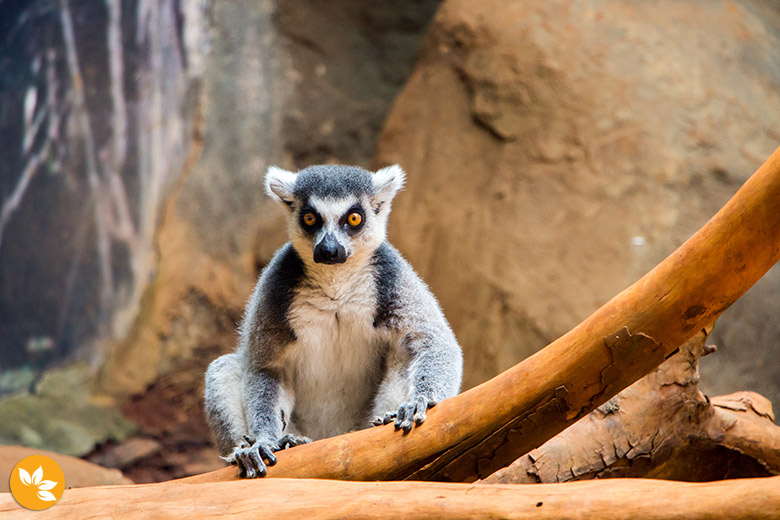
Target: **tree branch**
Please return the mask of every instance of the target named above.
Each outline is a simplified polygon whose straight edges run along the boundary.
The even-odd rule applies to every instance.
[[[237,518],[258,516],[301,520],[406,518],[423,519],[530,519],[537,520],[571,518],[622,520],[696,520],[765,519],[776,518],[780,507],[780,477],[693,484],[656,480],[622,479],[527,486],[407,482],[343,482],[318,480],[280,479],[187,485],[182,480],[157,484],[66,489],[59,503],[40,514],[47,518],[70,518],[82,520],[112,518]],[[28,519],[29,512],[18,506],[8,492],[0,495],[0,514],[5,520]]]
[[[705,346],[707,331],[702,331],[657,369],[635,383],[589,415],[521,458],[481,482],[488,483],[513,483],[561,482],[608,477],[655,478],[692,481],[706,481],[780,474],[780,427],[774,424],[771,406],[766,399],[752,392],[741,392],[709,400],[698,388],[698,366],[700,357],[716,350],[711,346]]]

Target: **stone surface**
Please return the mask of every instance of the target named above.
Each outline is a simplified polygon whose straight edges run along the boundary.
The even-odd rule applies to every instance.
[[[419,62],[391,112],[378,147],[375,166],[398,162],[409,171],[407,190],[396,199],[390,225],[391,239],[432,286],[465,349],[465,387],[474,386],[532,353],[565,332],[664,258],[705,222],[780,143],[780,12],[772,2],[677,2],[629,3],[614,1],[451,1],[442,5],[423,44]],[[777,335],[773,333],[780,302],[771,292],[779,274],[776,269],[723,318],[712,337],[721,347],[720,366],[737,367],[721,375],[703,365],[703,386],[753,389],[780,401],[780,380],[773,364],[749,363],[777,350]],[[751,382],[739,377],[749,369]]]
[[[133,481],[123,476],[119,470],[107,468],[73,457],[43,450],[20,446],[10,446],[0,445],[0,493],[9,493],[9,477],[16,464],[21,460],[32,455],[44,455],[51,458],[61,466],[66,479],[66,488],[90,487],[94,486],[111,485],[133,484]]]

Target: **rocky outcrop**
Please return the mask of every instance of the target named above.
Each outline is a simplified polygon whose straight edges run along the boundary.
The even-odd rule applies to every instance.
[[[376,165],[399,162],[409,171],[407,191],[395,200],[389,236],[432,286],[465,349],[465,387],[474,386],[547,344],[643,274],[705,222],[780,142],[780,14],[771,2],[745,1],[627,3],[616,1],[450,1],[441,7],[424,42],[416,68],[394,106],[378,146]],[[775,268],[734,310],[723,315],[712,337],[721,348],[719,366],[751,364],[749,384],[734,370],[716,376],[705,362],[703,381],[717,381],[720,393],[745,386],[780,400],[776,363],[751,363],[776,349],[774,329],[780,302],[767,296],[780,275]]]

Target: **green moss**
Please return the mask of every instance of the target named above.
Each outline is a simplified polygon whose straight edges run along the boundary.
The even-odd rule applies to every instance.
[[[34,393],[22,392],[0,399],[0,444],[18,444],[80,457],[90,452],[97,445],[110,439],[121,441],[136,429],[135,424],[125,419],[117,409],[98,406],[89,401],[89,388],[92,377],[86,364],[75,364],[64,368],[51,370],[44,375],[36,386]]]

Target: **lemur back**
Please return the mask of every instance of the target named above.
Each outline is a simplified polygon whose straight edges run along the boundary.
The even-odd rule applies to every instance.
[[[422,423],[427,408],[458,392],[461,380],[462,360],[459,346],[433,295],[398,252],[384,240],[391,200],[403,184],[404,174],[398,166],[372,173],[358,168],[319,166],[293,173],[271,167],[266,178],[267,192],[288,206],[290,242],[280,249],[260,277],[246,308],[238,350],[214,361],[206,374],[206,411],[221,453],[247,477],[265,475],[265,462],[275,463],[274,451],[303,442],[395,420],[396,428],[411,429],[412,422]]]

